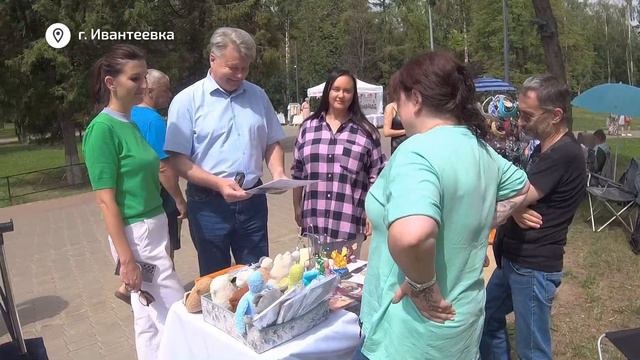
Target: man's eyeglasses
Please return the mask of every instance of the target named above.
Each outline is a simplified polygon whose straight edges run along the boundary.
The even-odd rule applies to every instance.
[[[556,110],[556,108],[552,107],[541,106],[540,109],[542,109],[541,113],[531,115],[526,113],[521,110],[520,109],[519,115],[519,119],[520,117],[523,121],[528,122],[532,120],[536,120],[538,119],[545,114]]]
[[[543,110],[543,111],[537,114],[531,115],[521,111],[519,114],[519,118],[526,122],[530,122],[530,121],[539,119],[541,117],[545,114],[551,111],[549,110]]]

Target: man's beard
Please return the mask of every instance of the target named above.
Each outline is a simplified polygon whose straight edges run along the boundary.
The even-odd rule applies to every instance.
[[[555,134],[556,130],[553,125],[551,121],[544,121],[537,124],[533,128],[529,127],[530,128],[525,129],[525,133],[530,136],[541,141],[546,139],[550,137]]]

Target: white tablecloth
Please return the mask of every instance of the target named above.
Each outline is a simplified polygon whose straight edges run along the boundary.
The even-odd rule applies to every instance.
[[[355,349],[360,345],[358,319],[355,314],[342,310],[330,313],[329,317],[319,325],[295,338],[264,353],[258,354],[237,340],[204,321],[201,314],[190,314],[180,302],[172,306],[166,320],[163,338],[161,342],[159,352],[161,360],[177,360],[182,359],[195,360],[199,359],[208,360],[269,359],[332,360],[351,359]]]

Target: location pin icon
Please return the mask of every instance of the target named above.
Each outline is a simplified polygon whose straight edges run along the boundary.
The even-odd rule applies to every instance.
[[[64,34],[63,30],[59,28],[57,28],[53,30],[53,35],[55,40],[59,43],[61,40]]]

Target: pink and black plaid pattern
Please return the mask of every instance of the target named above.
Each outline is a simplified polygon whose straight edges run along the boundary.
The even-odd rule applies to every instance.
[[[382,151],[379,136],[376,132],[372,139],[363,128],[350,121],[343,124],[334,135],[322,116],[303,122],[294,149],[294,161],[291,169],[292,179],[308,179],[320,181],[306,187],[303,199],[303,231],[311,232],[320,236],[323,242],[331,242],[345,240],[355,240],[358,234],[363,234],[365,230],[365,220],[364,205],[366,193],[384,167],[386,158]]]

